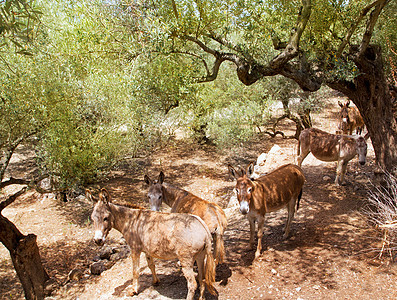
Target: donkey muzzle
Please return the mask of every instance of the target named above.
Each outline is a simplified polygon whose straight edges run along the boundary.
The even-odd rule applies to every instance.
[[[244,215],[246,215],[249,211],[249,203],[246,201],[242,201],[240,204],[240,212]]]
[[[105,238],[102,232],[103,231],[95,231],[94,241],[97,245],[102,246],[104,244],[105,240]]]

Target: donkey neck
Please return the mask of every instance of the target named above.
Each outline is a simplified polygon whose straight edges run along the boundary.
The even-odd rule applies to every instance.
[[[175,203],[179,202],[179,200],[185,197],[190,193],[178,187],[173,186],[169,184],[164,184],[162,185],[163,193],[163,200],[168,206],[173,207]]]
[[[123,234],[124,236],[124,232],[126,229],[128,225],[129,228],[131,224],[135,219],[136,221],[138,214],[139,216],[140,210],[138,209],[133,209],[123,206],[110,203],[109,204],[109,208],[111,212],[113,220],[112,221],[113,228],[117,230]]]

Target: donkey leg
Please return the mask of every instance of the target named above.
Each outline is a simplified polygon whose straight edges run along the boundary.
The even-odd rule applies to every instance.
[[[202,251],[197,255],[196,260],[196,261],[198,269],[198,278],[200,291],[200,295],[199,299],[204,299],[204,296],[205,286],[203,281],[204,277],[204,267],[205,251]]]
[[[260,256],[262,248],[262,238],[264,229],[264,225],[265,219],[263,216],[259,216],[261,217],[258,217],[258,241],[257,248],[255,254],[255,259],[256,259]]]
[[[348,161],[343,161],[342,166],[340,178],[340,183],[342,184],[344,181],[344,176],[346,173]]]
[[[136,294],[138,294],[138,280],[139,276],[140,258],[140,253],[137,253],[131,252],[131,256],[133,269],[132,288],[130,290],[129,295],[132,296]]]
[[[290,226],[293,220],[295,212],[296,200],[296,198],[292,198],[294,199],[291,199],[287,206],[288,212],[288,216],[285,228],[284,235],[284,239],[288,238],[290,230]]]
[[[146,254],[146,258],[148,265],[148,266],[150,269],[152,273],[153,279],[153,285],[157,284],[159,281],[159,280],[156,274],[154,261],[152,257]]]
[[[249,248],[250,250],[254,249],[255,235],[255,222],[256,218],[254,216],[248,215],[247,217],[249,222],[250,228],[250,235]]]
[[[310,152],[311,151],[308,151],[304,149],[303,150],[301,146],[301,152],[299,156],[297,158],[297,163],[300,168],[302,164],[304,159],[307,157]]]
[[[195,262],[189,259],[183,260],[180,259],[180,260],[182,267],[182,271],[187,281],[188,289],[187,300],[193,300],[194,295],[197,287],[197,283],[195,278],[195,274],[193,270],[193,263]]]
[[[335,180],[335,184],[338,186],[342,185],[344,178],[344,176],[346,172],[347,164],[348,162],[343,161],[345,160],[339,160],[337,166],[337,174]]]
[[[335,185],[339,186],[341,183],[340,176],[341,178],[342,168],[342,161],[338,161],[337,165],[336,174],[335,181]]]

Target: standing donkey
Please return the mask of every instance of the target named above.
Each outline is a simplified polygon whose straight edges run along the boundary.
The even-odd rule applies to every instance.
[[[154,285],[159,282],[155,269],[153,258],[169,260],[178,258],[181,264],[183,273],[187,281],[188,287],[187,299],[192,300],[197,286],[193,269],[195,260],[198,267],[198,278],[200,286],[200,299],[204,298],[205,283],[211,294],[217,294],[213,285],[215,281],[215,264],[212,254],[211,236],[207,226],[200,218],[188,214],[160,213],[149,210],[129,208],[111,203],[109,193],[103,188],[99,195],[99,199],[96,203],[91,216],[94,223],[95,235],[94,241],[99,245],[103,244],[110,230],[114,228],[122,233],[131,250],[131,254],[133,269],[133,275],[131,295],[138,294],[139,265],[141,252],[145,252],[148,265],[152,273]],[[94,199],[90,192],[86,191],[87,198]]]
[[[285,229],[284,238],[288,237],[291,223],[293,219],[295,211],[295,206],[298,210],[300,200],[302,195],[302,188],[305,181],[305,177],[301,168],[295,165],[291,164],[284,165],[265,175],[263,175],[254,180],[250,179],[254,169],[254,163],[250,163],[245,171],[241,167],[240,174],[230,164],[228,167],[230,174],[237,180],[235,188],[240,206],[240,210],[242,214],[247,215],[250,226],[250,248],[254,248],[255,230],[255,221],[258,220],[258,242],[255,254],[255,258],[260,257],[262,246],[261,240],[263,235],[265,216],[266,213],[276,211],[284,207],[288,208],[288,217]]]
[[[349,100],[344,104],[339,101],[338,102],[339,106],[341,107],[340,114],[339,128],[342,132],[344,134],[348,134],[352,135],[353,130],[356,129],[356,134],[362,135],[361,134],[364,127],[364,122],[362,117],[359,111],[356,107],[349,107],[350,103],[350,100]]]
[[[300,133],[298,145],[298,156],[297,161],[299,166],[301,166],[303,161],[310,152],[319,160],[328,162],[333,161],[337,161],[337,166],[335,182],[336,185],[341,185],[343,182],[347,167],[348,162],[357,155],[361,165],[364,165],[366,161],[367,149],[367,144],[365,138],[361,136],[336,135],[314,128],[307,128]]]
[[[161,170],[157,181],[151,180],[148,175],[144,175],[144,181],[149,185],[148,196],[151,209],[155,211],[159,211],[163,202],[164,202],[171,207],[171,212],[178,213],[189,213],[200,217],[207,225],[212,235],[214,235],[214,257],[217,264],[222,263],[224,259],[224,243],[223,238],[224,232],[227,226],[227,219],[225,214],[221,207],[216,204],[200,198],[187,191],[180,188],[164,182],[164,174]]]

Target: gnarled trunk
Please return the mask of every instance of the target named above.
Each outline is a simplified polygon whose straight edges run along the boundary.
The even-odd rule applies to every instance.
[[[38,247],[36,240],[36,235],[33,234],[23,235],[12,222],[0,214],[0,240],[9,251],[14,267],[21,282],[25,293],[25,298],[29,300],[38,299],[44,299],[45,293],[44,295],[45,282],[50,278],[42,265]]]

